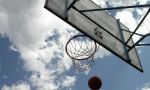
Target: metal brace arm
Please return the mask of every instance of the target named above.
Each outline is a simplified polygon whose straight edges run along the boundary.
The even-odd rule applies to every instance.
[[[135,43],[132,47],[128,49],[128,52],[134,48],[135,46],[139,46],[140,44],[139,43],[147,37],[150,36],[150,33],[149,33],[145,35]],[[146,44],[145,43],[145,45],[146,45]]]
[[[128,44],[128,43],[132,37],[141,25],[144,21],[148,15],[150,11],[150,7],[140,22],[131,35],[127,41],[126,44]]]
[[[66,0],[66,7],[65,14],[65,18],[68,18],[68,12],[74,4],[78,1],[80,0],[76,0],[72,1],[72,2],[69,6],[68,4],[68,0]]]

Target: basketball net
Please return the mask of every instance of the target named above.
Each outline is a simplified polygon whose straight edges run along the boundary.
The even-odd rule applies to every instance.
[[[73,37],[67,42],[66,46],[65,50],[66,48],[66,52],[67,54],[72,60],[76,71],[82,72],[87,70],[92,66],[94,65],[94,56],[95,54],[98,50],[98,45],[95,43],[97,42],[95,42],[86,36],[84,35],[77,35]]]

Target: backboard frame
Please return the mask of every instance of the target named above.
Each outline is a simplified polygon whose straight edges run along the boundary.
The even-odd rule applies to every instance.
[[[65,18],[55,12],[56,11],[52,9],[47,6],[48,5],[48,1],[50,0],[46,0],[44,8],[45,8],[54,14],[58,17],[63,20],[70,25],[75,28],[79,31],[81,32],[96,42],[97,42],[97,40],[88,34],[86,33],[78,27],[67,20],[68,19],[67,16],[68,11],[72,8],[74,9],[81,14],[87,18],[98,26],[100,27],[108,33],[110,34],[124,45],[125,45],[125,48],[124,49],[128,51],[128,52],[134,48],[135,48],[135,50],[137,49],[134,47],[138,44],[135,45],[135,43],[133,46],[129,46],[128,43],[128,41],[132,39],[132,36],[129,38],[127,42],[125,42],[119,39],[111,33],[109,31],[105,30],[106,29],[102,27],[94,21],[87,16],[82,13],[84,11],[82,10],[83,11],[76,9],[78,8],[74,7],[74,4],[78,1],[80,0],[73,0],[73,2],[68,6],[70,7],[66,7]],[[137,54],[137,59],[138,57],[139,63],[141,68],[140,69],[136,66],[133,64],[132,64],[130,60],[128,61],[124,59],[124,58],[119,55],[114,51],[107,47],[103,44],[101,43],[97,43],[99,44],[105,48],[109,51],[111,52],[120,58],[124,61],[132,66],[141,72],[143,72],[143,69],[138,55],[137,51],[134,52]],[[137,5],[139,6],[134,6],[120,7],[116,8],[116,7],[112,9],[112,8],[109,10],[118,9],[130,8],[145,7],[149,7],[149,5]],[[131,32],[127,30],[127,32],[128,32],[134,35],[134,34],[138,34],[135,32]],[[96,9],[99,10],[108,10],[108,8],[103,8],[105,9]],[[119,26],[120,24],[120,22],[118,20],[118,27],[121,27]],[[120,28],[120,31],[122,31],[124,30]],[[129,55],[127,52],[127,56]],[[91,9],[90,11],[92,11]],[[121,32],[120,33],[121,35]],[[133,43],[133,40],[132,41]]]

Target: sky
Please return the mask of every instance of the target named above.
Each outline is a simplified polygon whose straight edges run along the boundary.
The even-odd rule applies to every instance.
[[[101,47],[100,48],[95,57],[95,65],[90,69],[86,72],[80,73],[76,73],[74,69],[73,64],[71,60],[67,55],[65,51],[65,45],[68,40],[73,36],[79,33],[76,29],[72,27],[54,15],[44,8],[45,0],[12,0],[0,0],[0,90],[89,90],[87,83],[89,78],[94,75],[95,75],[101,78],[103,83],[101,90],[150,90],[150,73],[149,66],[150,62],[149,58],[150,48],[148,47],[137,47],[138,51],[141,62],[144,69],[144,74],[138,71],[105,49]],[[137,9],[127,9],[108,12],[118,19],[132,31],[134,30],[146,12],[147,8]],[[126,5],[145,4],[150,3],[150,0],[92,0],[97,4],[102,6],[100,7],[109,7]],[[150,33],[149,25],[150,19],[150,14],[144,22],[137,32],[143,34]],[[135,36],[133,37],[134,43],[141,37]],[[142,43],[149,43],[150,39],[146,38]]]

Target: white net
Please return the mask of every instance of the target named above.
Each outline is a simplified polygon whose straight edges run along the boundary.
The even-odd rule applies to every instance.
[[[86,36],[84,35],[77,35],[73,37],[67,42],[66,47],[66,51],[69,57],[73,60],[74,66],[77,71],[82,71],[80,72],[87,70],[92,66],[94,65],[94,58],[93,60],[95,52],[98,50],[97,44],[92,40]]]

